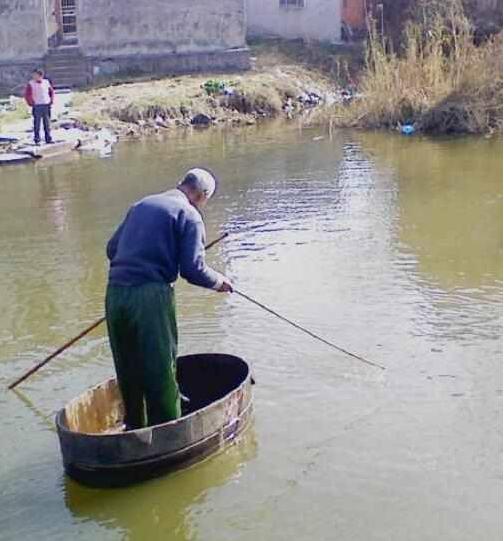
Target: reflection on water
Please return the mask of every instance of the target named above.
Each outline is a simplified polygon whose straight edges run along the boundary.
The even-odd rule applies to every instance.
[[[213,264],[229,274],[240,289],[337,344],[388,367],[384,372],[359,364],[296,331],[239,298],[201,291],[182,283],[176,284],[182,353],[224,352],[245,357],[253,366],[255,385],[255,433],[227,452],[191,470],[147,484],[118,491],[90,490],[64,480],[56,436],[47,421],[66,401],[112,374],[112,365],[104,326],[71,348],[22,385],[21,395],[0,392],[0,535],[8,539],[192,539],[204,541],[309,539],[350,541],[453,541],[501,539],[501,437],[502,153],[499,141],[482,139],[433,140],[385,134],[301,130],[271,126],[226,132],[210,131],[118,145],[113,158],[104,161],[85,156],[0,170],[0,385],[4,385],[102,315],[106,270],[104,244],[130,204],[141,196],[170,187],[186,168],[198,163],[212,168],[223,178],[222,189],[208,209],[208,240],[227,230],[232,234],[208,255]]]
[[[496,193],[496,179],[502,179],[502,157],[487,140],[468,138],[453,140],[420,140],[408,152],[408,142],[392,141],[367,133],[362,139],[363,149],[391,171],[397,180],[396,192],[398,211],[396,222],[398,256],[395,264],[400,268],[406,266],[410,272],[411,286],[421,293],[423,300],[418,304],[419,310],[418,333],[429,333],[434,338],[451,338],[466,341],[483,336],[491,337],[500,334],[500,306],[494,303],[502,288],[502,193],[500,187]]]
[[[150,539],[168,539],[172,541],[187,541],[198,538],[193,525],[192,516],[205,501],[213,490],[217,490],[221,485],[238,482],[244,465],[256,456],[257,441],[252,427],[234,444],[224,452],[206,461],[183,472],[172,474],[167,477],[145,483],[137,487],[103,491],[84,487],[67,478],[65,482],[65,502],[68,508],[79,521],[93,521],[115,531],[120,531],[124,538],[133,541],[145,540],[147,531]]]
[[[369,134],[363,137],[363,148],[373,154],[379,162],[392,170],[397,182],[398,227],[399,247],[414,253],[420,271],[425,277],[435,281],[444,289],[462,288],[466,289],[477,288],[493,279],[498,281],[502,274],[502,230],[498,227],[502,220],[502,193],[496,191],[496,179],[502,178],[502,157],[487,140],[469,139],[435,141],[427,139],[418,141],[410,152],[397,142],[393,145],[384,138]]]

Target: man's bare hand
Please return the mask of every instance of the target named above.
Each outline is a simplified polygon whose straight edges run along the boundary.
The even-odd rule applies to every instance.
[[[223,292],[232,293],[233,291],[233,287],[230,281],[226,278],[223,282],[221,286],[217,291],[219,292]]]

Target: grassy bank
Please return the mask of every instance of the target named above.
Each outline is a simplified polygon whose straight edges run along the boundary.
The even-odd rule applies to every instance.
[[[334,55],[319,47],[310,47],[297,43],[268,42],[252,45],[253,68],[248,72],[237,74],[221,74],[182,76],[151,80],[140,80],[114,84],[77,93],[73,100],[72,116],[83,124],[93,128],[108,127],[120,134],[132,135],[162,131],[181,126],[189,126],[197,120],[204,124],[225,125],[253,124],[260,119],[280,117],[293,118],[336,99],[339,86],[338,79],[346,77],[349,73],[348,62],[336,61]],[[308,50],[312,56],[318,53],[318,60],[308,56]],[[314,102],[309,99],[312,94],[318,96]],[[325,69],[327,62],[331,62],[331,70]]]
[[[462,133],[489,133],[502,130],[502,33],[476,47],[473,30],[463,11],[455,8],[446,17],[439,14],[425,22],[411,23],[406,29],[400,54],[391,51],[388,43],[374,33],[369,41],[366,65],[360,80],[361,99],[356,99],[347,107],[337,107],[332,120],[338,125],[368,128],[394,128],[399,124],[414,123],[417,129],[429,133],[445,134]]]
[[[24,100],[18,99],[15,103],[15,108],[11,110],[0,111],[0,131],[7,127],[17,124],[22,121],[27,119],[31,117],[31,112],[27,105],[25,104]]]

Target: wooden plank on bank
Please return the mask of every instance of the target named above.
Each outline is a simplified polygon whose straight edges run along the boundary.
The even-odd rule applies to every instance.
[[[15,152],[10,152],[6,153],[0,153],[0,166],[11,165],[15,165],[20,164],[27,163],[36,159],[33,155],[27,154],[23,154]]]
[[[32,145],[16,149],[18,153],[31,155],[36,158],[48,158],[63,155],[76,149],[78,145],[78,141],[63,141],[61,142],[57,142],[50,144],[43,144],[39,146]]]

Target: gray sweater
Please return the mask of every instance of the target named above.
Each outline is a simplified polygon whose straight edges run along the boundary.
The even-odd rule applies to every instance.
[[[107,255],[110,261],[109,285],[136,286],[151,282],[171,283],[175,281],[179,274],[192,284],[211,289],[218,289],[222,283],[222,276],[205,264],[205,228],[201,215],[182,191],[175,189],[164,193],[148,196],[133,205],[107,245]]]

